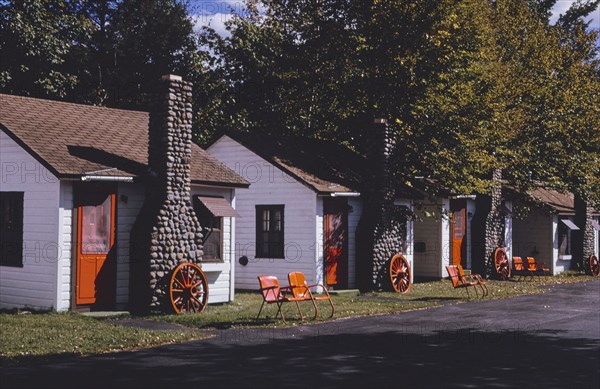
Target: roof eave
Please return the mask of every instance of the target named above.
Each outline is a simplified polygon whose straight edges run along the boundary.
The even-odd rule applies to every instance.
[[[2,130],[14,141],[35,159],[56,177],[59,179],[61,178],[61,174],[59,173],[57,169],[44,159],[21,139],[4,125],[0,122],[0,130]]]
[[[250,183],[242,183],[222,182],[214,181],[196,180],[192,180],[191,183],[192,185],[209,186],[215,187],[236,188],[248,188],[250,187]]]

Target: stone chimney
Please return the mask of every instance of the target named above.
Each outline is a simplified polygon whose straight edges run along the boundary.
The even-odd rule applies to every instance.
[[[359,260],[358,283],[361,290],[382,290],[391,288],[391,284],[388,274],[389,260],[396,254],[401,252],[405,254],[406,248],[405,240],[407,224],[407,214],[399,207],[394,205],[396,190],[394,174],[394,170],[399,168],[392,158],[396,142],[392,129],[385,119],[375,119],[370,126],[369,143],[367,150],[367,157],[372,178],[365,191],[365,203],[359,226]]]
[[[171,309],[169,298],[169,285],[171,274],[177,265],[186,261],[199,263],[203,254],[201,228],[190,201],[192,128],[192,84],[184,81],[179,76],[167,75],[161,78],[153,107],[150,113],[148,141],[149,174],[147,179],[145,201],[132,231],[130,279],[131,310],[138,312],[165,312]]]

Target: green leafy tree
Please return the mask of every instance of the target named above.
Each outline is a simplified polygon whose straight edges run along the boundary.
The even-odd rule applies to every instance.
[[[103,1],[81,0],[24,0],[0,2],[0,89],[6,92],[64,99],[81,102],[140,109],[147,108],[152,86],[161,75],[167,73],[176,73],[192,80],[202,79],[202,70],[191,19],[187,12],[187,2],[175,0],[125,0]]]
[[[114,62],[111,66],[110,93],[109,104],[135,108],[147,108],[152,86],[161,75],[169,73],[177,74],[193,81],[200,68],[193,31],[193,23],[187,12],[186,3],[175,0],[122,0],[118,5],[108,29],[114,49]]]
[[[90,38],[93,26],[80,12],[84,2],[61,0],[18,0],[18,1],[0,1],[0,90],[11,93],[44,96],[54,98],[64,98],[76,88],[78,79],[69,61],[74,52]]]
[[[209,31],[204,36],[213,71],[221,81],[218,99],[212,109],[223,125],[280,135],[291,134],[334,139],[362,152],[368,138],[368,121],[374,117],[390,118],[398,136],[396,156],[398,171],[394,180],[411,184],[416,175],[424,175],[457,192],[499,195],[499,176],[525,192],[538,179],[557,186],[573,180],[565,176],[565,166],[573,167],[569,173],[593,184],[596,158],[581,150],[591,151],[595,119],[594,67],[591,63],[593,36],[573,22],[549,26],[549,9],[555,4],[551,1],[526,2],[518,0],[489,1],[473,0],[429,2],[385,1],[354,2],[336,1],[281,0],[264,4],[268,12],[262,15],[253,8],[248,14],[235,17],[229,24],[230,37],[222,38]],[[489,234],[498,233],[498,198],[490,198]],[[567,159],[576,155],[589,161],[577,166]],[[488,247],[483,255],[488,259],[494,247]],[[589,7],[578,11],[581,16],[589,11]]]

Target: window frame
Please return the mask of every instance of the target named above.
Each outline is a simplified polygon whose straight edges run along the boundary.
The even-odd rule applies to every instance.
[[[559,259],[567,260],[572,258],[572,231],[566,224],[561,221],[564,220],[568,220],[573,221],[568,217],[562,216],[564,217],[558,216],[557,237],[557,242],[558,248],[557,246],[558,251]],[[561,252],[561,232],[566,231],[567,249],[566,253]]]
[[[201,202],[196,199],[193,202],[193,208],[202,230],[201,231],[203,235],[203,252],[202,263],[225,263],[224,246],[224,221],[225,217],[221,216],[214,216],[209,209],[204,206]],[[219,252],[221,258],[206,258],[205,243],[208,238],[207,232],[210,232],[210,235],[218,234]],[[220,229],[216,229],[213,227],[215,219],[219,221]],[[204,222],[210,219],[210,226],[206,226]]]
[[[23,258],[24,234],[24,208],[25,204],[24,199],[24,192],[14,191],[0,192],[0,209],[4,207],[4,201],[17,201],[17,204],[20,205],[20,210],[16,210],[18,217],[19,215],[17,226],[18,229],[17,234],[21,241],[17,241],[15,252],[9,255],[9,250],[0,243],[0,260],[0,266],[22,268],[24,267]],[[7,228],[3,220],[0,220],[2,224],[3,233],[1,235],[5,235],[6,231],[3,230]],[[0,241],[1,243],[2,238],[0,235]]]
[[[254,207],[256,212],[255,217],[256,225],[255,229],[256,247],[255,258],[264,258],[285,259],[285,205],[279,204],[271,204],[265,205],[261,204]],[[273,227],[276,222],[274,215],[275,211],[280,211],[281,216],[280,223],[280,229],[277,231],[272,231]],[[263,228],[264,224],[263,213],[265,210],[269,211],[269,231],[265,231]],[[276,246],[270,243],[271,239],[269,237],[272,235],[278,235],[279,244]],[[265,243],[269,246],[267,254],[264,254]],[[264,241],[265,233],[269,233],[266,242]]]
[[[200,223],[202,227],[202,233],[205,235],[206,231],[210,231],[210,235],[206,237],[203,237],[203,252],[204,250],[203,262],[208,263],[225,263],[224,256],[224,217],[218,216],[212,216],[211,221],[213,226],[214,221],[218,219],[220,226],[219,230],[214,228],[215,227],[206,228],[202,226],[202,223]],[[215,234],[218,234],[218,241],[219,247],[218,247],[220,258],[215,257],[213,258],[207,258],[206,255],[205,244],[209,237]]]

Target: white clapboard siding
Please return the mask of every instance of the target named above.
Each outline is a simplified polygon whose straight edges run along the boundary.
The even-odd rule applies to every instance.
[[[553,225],[552,216],[540,210],[532,210],[524,219],[515,218],[513,221],[513,240],[513,256],[518,256],[526,260],[526,257],[531,256],[535,257],[538,261],[543,262],[552,267],[551,271],[555,274],[553,259],[554,255],[553,242]]]
[[[117,262],[116,287],[116,309],[121,310],[127,308],[129,300],[129,287],[130,245],[130,236],[131,230],[137,218],[144,201],[145,191],[143,185],[134,183],[119,183],[117,187],[117,204],[116,208],[117,216],[116,236]]]
[[[418,277],[432,277],[436,278],[447,277],[447,272],[445,268],[450,262],[450,222],[447,216],[450,208],[450,200],[447,198],[436,198],[423,201],[423,207],[419,210],[415,209],[415,213],[423,220],[413,222],[414,245],[417,242],[425,242],[427,250],[423,253],[414,252],[414,275]],[[424,217],[425,211],[430,212],[435,217]]]
[[[441,199],[424,200],[422,209],[414,210],[422,221],[417,221],[413,223],[414,238],[415,245],[420,242],[425,243],[425,252],[414,252],[414,263],[413,272],[416,277],[433,277],[438,278],[443,276],[442,270],[448,260],[447,255],[445,252],[448,248],[449,238],[444,239],[445,225],[444,221],[441,217],[441,213],[443,206]],[[434,217],[426,217],[425,212],[434,215]]]
[[[505,251],[506,251],[512,266],[513,240],[513,220],[511,215],[507,215],[504,219],[505,226],[504,233]],[[505,207],[511,212],[513,208],[511,201],[505,201]]]
[[[126,309],[129,301],[129,275],[130,235],[132,227],[137,218],[144,201],[145,190],[142,185],[130,183],[119,183],[118,187],[117,218],[117,250],[116,309]],[[229,266],[219,268],[206,264],[202,267],[209,281],[209,303],[217,303],[230,301],[229,274]],[[233,190],[229,189],[218,189],[201,186],[192,186],[192,194],[217,195],[222,196],[229,200],[231,199]],[[224,218],[224,239],[227,243],[223,249],[228,262],[231,254],[225,247],[231,247],[230,218]]]
[[[223,217],[223,245],[222,249],[223,257],[223,263],[216,263],[206,262],[202,264],[202,268],[207,277],[209,284],[209,304],[228,302],[234,300],[234,285],[232,277],[232,268],[231,263],[234,256],[233,250],[235,246],[234,235],[232,232],[232,225],[234,222],[234,218],[228,217]],[[219,196],[225,198],[235,208],[235,192],[233,189],[219,188],[214,188],[194,185],[191,189],[192,195]]]
[[[73,240],[72,236],[73,230],[73,183],[70,181],[61,181],[60,186],[59,217],[59,233],[61,250],[60,251],[60,259],[58,263],[58,281],[57,288],[58,302],[57,311],[69,310],[71,304],[72,276],[71,272],[72,260],[72,248]]]
[[[1,167],[0,190],[6,192],[12,191],[24,192],[23,243],[23,267],[0,266],[0,308],[7,309],[16,307],[38,309],[65,309],[63,302],[59,303],[59,291],[56,285],[62,281],[63,274],[57,270],[61,259],[60,255],[62,239],[59,224],[59,207],[60,187],[58,179],[4,132],[0,130],[0,163]]]
[[[550,265],[550,268],[553,275],[556,275],[567,270],[571,268],[572,262],[572,255],[562,256],[564,255],[559,255],[559,250],[558,227],[561,218],[565,218],[575,223],[575,216],[565,216],[561,217],[554,215],[552,218],[552,240],[553,244],[552,251],[552,261]],[[570,244],[573,245],[573,233],[571,230],[571,239]],[[539,262],[543,262],[548,264],[548,261],[543,260],[536,258]]]
[[[241,216],[235,222],[236,227],[235,272],[236,289],[258,289],[257,275],[275,275],[286,284],[287,274],[291,271],[302,271],[311,284],[317,280],[316,258],[318,245],[316,230],[315,211],[317,207],[317,196],[313,191],[289,176],[279,169],[227,136],[223,136],[209,148],[208,152],[251,183],[250,189],[237,189],[236,194],[236,207]],[[284,226],[285,258],[255,258],[256,245],[255,205],[284,205]],[[249,262],[247,266],[240,265],[238,259],[243,256],[248,256]]]
[[[596,256],[596,257],[600,257],[600,231],[594,229],[594,252]],[[597,217],[592,217],[594,218],[592,219],[596,221],[596,223],[600,224],[600,216],[595,216]]]

